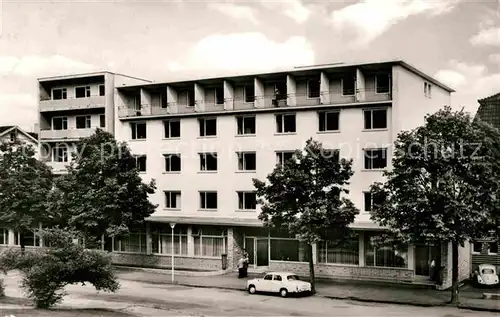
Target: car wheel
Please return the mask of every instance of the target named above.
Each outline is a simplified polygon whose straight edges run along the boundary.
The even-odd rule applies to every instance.
[[[287,297],[288,293],[287,289],[283,288],[280,290],[280,296],[284,298],[285,297]]]
[[[255,294],[256,293],[256,289],[254,285],[250,285],[248,288],[248,292],[251,294]]]

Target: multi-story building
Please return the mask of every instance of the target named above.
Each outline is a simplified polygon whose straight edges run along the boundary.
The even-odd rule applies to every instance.
[[[71,152],[74,148],[76,141],[83,137],[89,137],[98,127],[113,134],[115,125],[114,114],[114,96],[115,86],[139,83],[151,83],[147,80],[109,72],[98,72],[43,78],[38,79],[40,101],[39,105],[40,151],[41,159],[53,168],[54,173],[63,173],[71,158]]]
[[[481,264],[492,264],[497,266],[497,271],[500,270],[500,252],[499,254],[498,249],[500,242],[492,236],[479,241],[474,241],[472,247],[472,264],[474,268]],[[500,129],[500,92],[491,96],[478,100],[479,106],[476,115],[476,119],[479,119],[490,124],[495,128]]]
[[[158,190],[150,199],[159,207],[149,219],[146,228],[112,243],[116,262],[121,264],[163,267],[169,267],[171,252],[175,254],[175,265],[180,268],[221,270],[221,256],[226,253],[230,269],[234,268],[243,248],[249,252],[251,268],[267,270],[288,270],[308,274],[308,257],[303,244],[286,234],[269,233],[258,219],[259,211],[252,178],[265,179],[275,166],[292,157],[293,150],[303,148],[307,139],[311,137],[322,142],[325,148],[338,150],[341,157],[352,158],[355,173],[350,182],[350,197],[361,212],[351,227],[358,236],[342,249],[321,242],[313,246],[313,258],[318,276],[407,281],[428,280],[431,262],[444,267],[443,282],[438,287],[448,287],[451,282],[451,247],[446,244],[436,246],[410,245],[404,250],[396,250],[392,246],[380,247],[373,246],[370,238],[384,231],[370,220],[371,198],[367,190],[373,182],[383,180],[383,170],[390,168],[392,145],[400,131],[413,128],[424,123],[424,116],[450,104],[450,94],[453,90],[403,61],[390,61],[355,65],[341,64],[295,69],[288,71],[239,76],[120,86],[116,88],[115,137],[127,142],[137,157],[138,167],[145,180],[156,179]],[[460,251],[460,279],[468,277],[470,249],[466,247]]]

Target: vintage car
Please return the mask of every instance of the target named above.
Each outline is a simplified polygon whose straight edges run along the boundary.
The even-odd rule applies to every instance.
[[[474,271],[473,276],[473,281],[476,285],[489,286],[494,286],[498,284],[499,284],[499,276],[497,275],[496,268],[494,265],[488,264],[482,264],[478,266],[477,270]]]
[[[309,282],[301,281],[296,274],[287,272],[268,272],[261,278],[252,279],[247,281],[247,289],[250,294],[254,294],[258,292],[267,293],[279,293],[282,297],[286,297],[290,294],[302,294],[311,292],[311,285]]]

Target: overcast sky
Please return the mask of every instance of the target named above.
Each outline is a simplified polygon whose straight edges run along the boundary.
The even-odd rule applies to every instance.
[[[451,105],[457,109],[463,106],[474,114],[477,108],[477,100],[500,91],[500,0],[376,0],[354,1],[327,0],[305,1],[166,1],[156,0],[86,1],[1,0],[0,61],[0,125],[13,123],[31,131],[37,119],[37,89],[36,78],[55,75],[100,70],[108,70],[159,81],[183,77],[251,72],[294,66],[339,62],[373,61],[389,59],[403,59],[456,89]]]

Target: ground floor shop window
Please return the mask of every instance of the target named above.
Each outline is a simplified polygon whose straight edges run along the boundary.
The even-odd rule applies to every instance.
[[[306,262],[310,262],[309,261],[308,245],[297,240],[293,239],[283,239],[271,238],[270,243],[270,252],[271,260],[278,261]]]
[[[14,244],[18,246],[24,245],[25,246],[40,246],[40,238],[36,231],[38,230],[36,229],[32,229],[34,230],[27,230],[22,232],[15,232],[14,237]]]
[[[318,263],[336,264],[359,265],[359,235],[346,241],[340,245],[336,245],[332,243],[326,242],[321,242],[317,244],[317,255]]]
[[[9,243],[9,230],[4,228],[0,228],[0,245],[8,245]]]
[[[114,245],[113,247],[114,251],[122,252],[141,253],[147,253],[147,246],[146,248],[147,242],[146,233],[131,232],[131,233],[125,236],[114,238]]]
[[[224,229],[216,227],[194,227],[192,232],[193,236],[194,248],[194,256],[213,257],[219,257],[223,254],[227,254],[227,231]]]
[[[151,226],[152,248],[152,252],[154,253],[170,255],[172,254],[172,230],[169,224],[160,224]],[[174,236],[173,247],[173,254],[178,255],[188,255],[188,248],[187,246],[188,242],[187,227],[183,226],[175,225],[173,238]]]
[[[365,247],[365,262],[366,266],[383,267],[408,268],[408,248],[406,247],[391,245],[387,244],[383,245],[379,245],[374,243],[373,239],[376,239],[378,235],[377,233],[373,233],[365,232],[365,239],[364,243]]]

